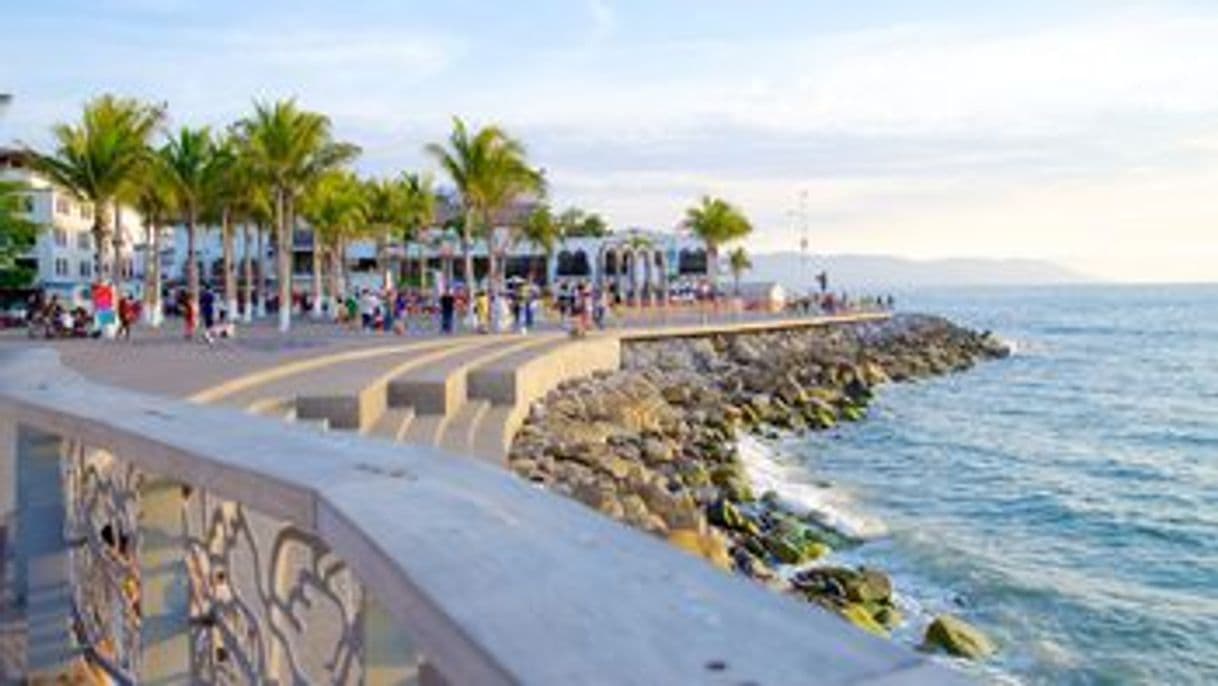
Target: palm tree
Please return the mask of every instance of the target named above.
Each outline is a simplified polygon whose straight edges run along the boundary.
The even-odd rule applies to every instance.
[[[740,284],[743,273],[752,269],[753,265],[748,254],[743,246],[739,246],[729,252],[728,256],[730,269],[733,275],[734,285],[734,292],[736,296],[740,296]]]
[[[431,143],[424,150],[439,163],[454,185],[461,199],[463,219],[462,226],[462,245],[466,286],[472,290],[475,284],[472,251],[475,232],[486,234],[488,248],[489,276],[493,283],[495,277],[493,239],[493,220],[496,213],[523,194],[544,192],[545,182],[541,172],[528,166],[524,146],[497,126],[483,127],[471,133],[460,118],[454,117],[452,130],[446,145]]]
[[[403,243],[417,242],[425,230],[434,223],[436,215],[436,195],[431,176],[414,173],[403,173],[399,182],[401,187],[400,206],[401,226]],[[425,287],[426,258],[420,253],[418,269],[420,288]]]
[[[289,331],[292,298],[291,277],[291,259],[295,206],[301,192],[325,171],[338,167],[354,158],[360,150],[355,146],[333,141],[330,120],[323,115],[299,109],[293,99],[271,103],[256,102],[254,114],[238,123],[238,129],[253,172],[271,191],[274,222],[279,300],[279,327],[282,332]]]
[[[356,177],[348,172],[334,170],[326,173],[310,186],[301,203],[302,214],[313,228],[315,237],[315,259],[314,276],[318,286],[322,280],[321,261],[323,253],[329,257],[329,301],[332,305],[327,308],[332,315],[338,311],[334,304],[346,288],[342,280],[343,268],[342,263],[348,241],[367,233],[369,204],[365,188]],[[321,300],[323,296],[319,289],[315,289],[317,299]]]
[[[559,242],[563,237],[563,228],[549,206],[545,204],[541,204],[530,213],[523,224],[520,231],[520,238],[528,241],[543,250],[547,270]]]
[[[215,140],[214,151],[207,167],[205,212],[208,224],[220,226],[222,249],[222,279],[227,311],[230,317],[236,317],[238,309],[237,276],[235,248],[235,227],[248,192],[249,180],[239,155],[239,143],[232,135]]]
[[[143,166],[139,178],[132,186],[134,193],[131,201],[143,219],[146,239],[144,306],[144,317],[147,324],[158,328],[162,322],[163,306],[161,294],[162,279],[160,261],[160,242],[164,224],[172,219],[175,204],[172,189],[163,165],[159,164],[159,159],[153,159]]]
[[[570,238],[585,237],[599,238],[608,236],[612,233],[606,221],[599,214],[586,212],[578,207],[570,207],[559,215],[558,221],[563,228],[563,235]]]
[[[389,241],[402,220],[400,216],[402,193],[400,183],[391,179],[371,179],[366,182],[365,192],[368,203],[368,217],[369,229],[374,238],[376,249],[375,254],[377,271],[383,275],[388,267],[387,256]]]
[[[245,317],[247,323],[253,320],[255,307],[259,312],[259,316],[265,316],[265,293],[263,288],[267,271],[263,238],[267,228],[273,222],[273,212],[268,191],[254,181],[250,170],[243,158],[242,165],[247,182],[243,202],[243,224],[244,228],[243,253],[243,266]]]
[[[728,243],[746,237],[752,230],[752,226],[742,212],[723,199],[704,196],[699,205],[687,209],[685,222],[689,229],[705,243],[712,288],[712,298],[717,298],[718,265],[717,261],[719,248]]]
[[[52,130],[56,148],[50,156],[30,151],[36,167],[58,185],[91,205],[93,214],[94,274],[99,283],[111,278],[108,249],[112,246],[110,218],[111,206],[128,185],[139,175],[141,166],[146,164],[151,154],[148,144],[152,135],[164,118],[164,108],[106,94],[86,103],[79,124],[57,124]]]
[[[159,153],[166,178],[171,188],[176,208],[186,227],[187,239],[187,279],[188,297],[193,310],[198,313],[199,301],[200,277],[196,246],[198,221],[213,188],[219,156],[210,129],[206,127],[195,129],[184,127],[174,136],[170,137]]]

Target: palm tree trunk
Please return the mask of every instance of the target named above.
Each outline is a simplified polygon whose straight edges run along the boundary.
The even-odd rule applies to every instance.
[[[121,250],[123,243],[121,213],[121,207],[119,202],[116,198],[113,203],[114,219],[113,231],[111,233],[111,240],[113,248],[113,257],[112,262],[113,280],[116,290],[119,288],[123,278],[123,274],[121,268]]]
[[[340,285],[343,291],[345,291],[350,280],[349,269],[346,258],[346,244],[345,239],[340,238],[337,244],[338,246],[336,258],[338,262],[341,279]]]
[[[377,235],[376,242],[376,269],[380,278],[383,279],[388,265],[387,252],[388,236],[388,232],[382,232]]]
[[[160,326],[162,319],[161,285],[160,266],[160,229],[155,219],[148,218],[146,224],[148,249],[146,258],[145,273],[144,319],[146,324],[155,328]]]
[[[472,249],[471,233],[474,213],[468,210],[462,228],[462,245],[464,265],[464,276],[467,292],[472,303],[472,296],[475,290],[474,271],[474,265]]]
[[[269,289],[268,268],[268,262],[266,258],[265,241],[267,237],[267,229],[259,223],[256,227],[257,237],[257,280],[255,288],[255,295],[257,314],[258,318],[265,318],[267,314],[266,301]]]
[[[312,257],[312,293],[311,318],[320,319],[323,312],[323,304],[322,300],[324,296],[322,278],[322,246],[319,232],[315,227],[312,231],[312,244],[313,248]]]
[[[94,220],[92,230],[92,234],[94,246],[94,282],[104,282],[108,280],[107,268],[109,248],[107,217],[104,201],[94,201]]]
[[[226,299],[227,317],[229,321],[236,321],[238,317],[238,303],[237,280],[235,257],[234,233],[235,228],[232,224],[231,212],[226,207],[222,212],[222,247],[225,295]]]
[[[342,270],[339,261],[339,250],[331,250],[329,254],[329,269],[331,300],[333,304],[330,310],[330,319],[337,319],[340,307],[339,303],[345,288],[342,279]]]
[[[196,252],[196,217],[194,207],[188,209],[187,216],[187,277],[188,297],[192,310],[198,318],[200,297],[200,277]]]
[[[244,304],[243,315],[243,322],[248,323],[252,322],[253,300],[252,236],[248,222],[243,222],[243,256],[242,260],[243,284],[243,300]]]
[[[287,215],[288,211],[286,193],[284,189],[278,188],[275,192],[275,212],[277,228],[276,233],[277,248],[276,255],[276,269],[278,281],[278,294],[279,306],[278,319],[280,332],[286,333],[290,330],[291,324],[292,293],[291,274],[291,258],[292,238]]]

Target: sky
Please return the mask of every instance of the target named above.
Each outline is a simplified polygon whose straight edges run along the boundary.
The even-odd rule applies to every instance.
[[[1081,0],[1042,2],[773,0],[589,0],[494,2],[155,0],[0,0],[0,90],[16,96],[0,124],[0,146],[16,140],[45,147],[52,123],[73,120],[86,99],[106,91],[168,103],[174,125],[225,125],[250,111],[253,100],[291,97],[332,117],[337,135],[365,149],[357,168],[368,175],[435,169],[421,147],[445,137],[455,114],[475,124],[498,123],[526,143],[531,160],[546,170],[553,204],[599,210],[616,227],[672,228],[698,196],[714,193],[740,205],[757,228],[748,245],[754,251],[797,250],[804,216],[813,252],[885,254],[916,258],[1015,257],[1051,260],[1096,278],[1125,281],[1216,281],[1218,268],[1218,2]]]

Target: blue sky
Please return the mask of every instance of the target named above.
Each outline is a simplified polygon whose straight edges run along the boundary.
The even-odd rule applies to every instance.
[[[106,90],[168,102],[176,123],[223,125],[247,111],[253,98],[293,96],[333,117],[339,135],[366,148],[360,171],[374,174],[429,167],[420,146],[445,134],[451,114],[504,125],[525,140],[536,163],[547,168],[556,205],[574,203],[602,211],[617,225],[671,226],[698,194],[719,193],[743,206],[755,221],[754,251],[797,247],[791,211],[806,190],[815,251],[885,253],[915,257],[988,256],[1050,258],[1097,276],[1123,280],[1216,280],[1218,268],[1218,3],[1208,2],[855,2],[620,2],[608,0],[553,2],[239,2],[231,0],[45,0],[6,3],[0,52],[0,88],[17,96],[0,126],[0,140],[45,144],[50,123],[72,118],[86,98]]]

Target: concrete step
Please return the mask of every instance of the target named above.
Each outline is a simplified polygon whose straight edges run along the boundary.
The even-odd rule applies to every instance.
[[[330,429],[329,421],[325,419],[306,419],[294,418],[289,422],[302,428],[320,433],[327,433]]]
[[[476,350],[491,344],[474,340],[451,343],[406,356],[394,356],[377,364],[369,363],[356,370],[344,369],[341,374],[332,376],[323,389],[298,391],[296,398],[297,416],[329,419],[334,428],[365,432],[375,424],[389,407],[389,383],[413,369],[424,368],[453,356],[459,356],[471,349]],[[403,402],[395,406],[405,406]]]
[[[481,459],[497,464],[503,464],[510,449],[510,442],[515,433],[521,425],[528,411],[528,406],[492,405],[490,409],[482,416],[476,426],[472,428],[472,443],[470,449],[471,453]]]
[[[295,421],[296,414],[295,398],[290,396],[272,396],[259,399],[249,404],[245,409],[249,413],[261,416],[288,421]]]
[[[468,455],[472,453],[475,433],[482,419],[491,408],[491,402],[484,400],[470,400],[451,416],[450,420],[441,427],[441,431],[437,445],[452,452]]]
[[[447,415],[433,414],[416,414],[400,439],[404,443],[412,443],[431,446],[436,446],[448,420]]]
[[[561,336],[552,333],[527,336],[501,336],[488,345],[471,347],[431,364],[418,367],[394,379],[389,382],[388,402],[390,407],[413,406],[421,414],[450,415],[467,401],[467,378],[470,370],[504,358],[547,345]]]
[[[620,366],[620,342],[613,336],[590,336],[578,339],[562,337],[538,348],[526,350],[500,358],[470,371],[468,383],[469,397],[489,400],[497,405],[513,405],[532,402],[564,381],[602,371],[617,370]]]
[[[389,407],[380,418],[366,433],[370,435],[385,438],[396,441],[402,441],[416,415],[415,409],[411,407]]]

